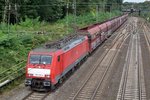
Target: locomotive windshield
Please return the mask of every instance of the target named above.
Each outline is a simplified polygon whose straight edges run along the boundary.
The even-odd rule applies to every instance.
[[[33,64],[51,64],[52,57],[47,55],[30,55],[30,63]]]

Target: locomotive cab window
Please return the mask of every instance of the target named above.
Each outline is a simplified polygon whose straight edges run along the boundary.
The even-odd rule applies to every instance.
[[[30,64],[51,64],[52,58],[51,56],[47,55],[30,55]]]
[[[59,63],[60,61],[60,57],[59,55],[57,59],[58,61]]]

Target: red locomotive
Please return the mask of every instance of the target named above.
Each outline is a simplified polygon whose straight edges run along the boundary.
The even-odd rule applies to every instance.
[[[27,86],[31,86],[32,89],[40,90],[53,89],[57,83],[61,82],[62,78],[79,63],[86,57],[94,50],[114,32],[120,25],[124,23],[127,19],[128,14],[126,14],[109,20],[102,23],[97,23],[87,27],[78,30],[79,34],[68,37],[54,43],[47,44],[43,47],[34,49],[29,53],[26,68],[26,76],[25,85]]]

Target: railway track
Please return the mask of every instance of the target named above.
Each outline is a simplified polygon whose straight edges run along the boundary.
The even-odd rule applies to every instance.
[[[127,26],[121,31],[123,32],[119,32],[121,33],[117,35],[117,38],[115,38],[111,45],[102,56],[94,65],[93,70],[92,69],[90,73],[89,73],[81,87],[76,91],[78,92],[72,93],[72,94],[69,98],[69,100],[84,100],[89,99],[87,100],[91,99],[90,100],[98,99],[100,94],[99,93],[101,92],[100,89],[102,83],[103,83],[108,71],[115,60],[117,56],[117,54],[118,54],[121,47],[125,41],[129,36],[130,35],[125,33],[127,32],[123,30],[125,29],[126,30],[129,25],[125,25]]]
[[[133,32],[131,36],[129,45],[126,58],[126,63],[125,61],[124,67],[120,84],[117,97],[117,100],[146,100],[145,84],[144,81],[143,67],[142,60],[141,50],[140,41],[139,33],[137,29],[138,29],[137,24],[137,19],[133,24]]]
[[[23,100],[43,100],[51,93],[49,92],[45,92],[47,93],[42,92],[44,93],[40,92],[36,92],[32,91],[32,92],[27,95],[27,96],[22,99]]]

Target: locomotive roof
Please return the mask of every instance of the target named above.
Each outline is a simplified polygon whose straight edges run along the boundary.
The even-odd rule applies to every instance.
[[[36,52],[53,52],[57,50],[58,49],[52,48],[45,48],[43,45],[42,47],[36,48],[31,51]]]
[[[47,43],[42,46],[38,48],[33,49],[32,51],[35,52],[54,52],[60,49],[67,50],[73,47],[84,40],[84,36],[80,35],[75,35],[77,36],[69,37],[71,36],[67,37],[66,37],[58,41],[51,43]]]

